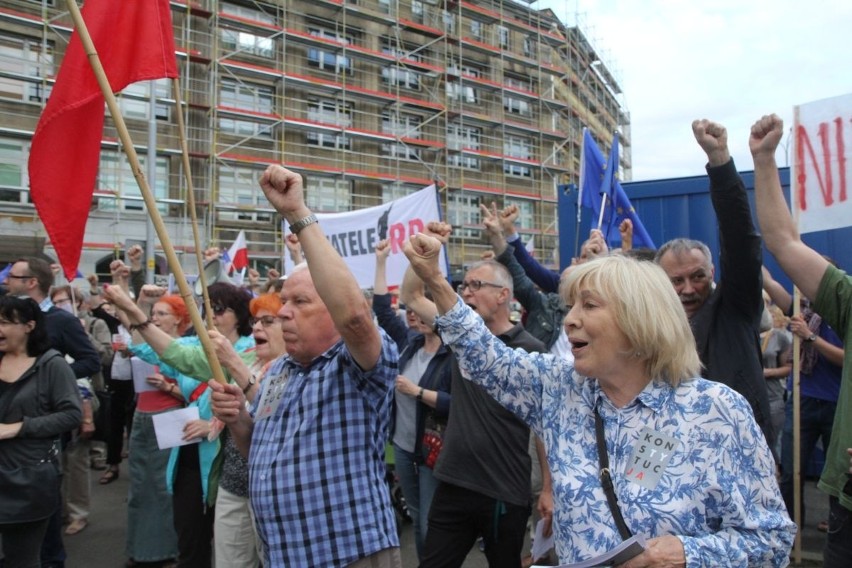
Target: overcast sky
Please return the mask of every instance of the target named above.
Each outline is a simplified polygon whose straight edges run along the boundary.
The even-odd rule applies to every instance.
[[[703,174],[705,157],[691,135],[691,121],[696,118],[713,119],[727,126],[731,150],[739,170],[753,170],[747,143],[750,125],[763,114],[774,112],[784,118],[786,130],[792,123],[792,106],[852,92],[852,0],[814,0],[807,2],[788,0],[715,0],[711,3],[674,0],[542,0],[532,7],[552,9],[567,26],[579,20],[596,49],[620,72],[623,100],[631,114],[633,181]],[[779,148],[779,165],[785,165],[784,149]]]

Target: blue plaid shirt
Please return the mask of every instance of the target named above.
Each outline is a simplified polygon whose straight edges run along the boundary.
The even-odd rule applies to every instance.
[[[274,361],[261,384],[263,390],[276,382],[276,376],[284,375],[287,380],[279,406],[273,414],[255,422],[249,458],[249,494],[265,553],[267,566],[343,566],[385,549],[399,546],[396,523],[385,478],[384,452],[387,439],[394,382],[398,374],[398,354],[395,344],[382,332],[382,351],[376,366],[368,371],[361,370],[342,340],[314,360],[309,367],[303,367],[286,356]],[[253,416],[263,395],[262,390],[254,400]]]

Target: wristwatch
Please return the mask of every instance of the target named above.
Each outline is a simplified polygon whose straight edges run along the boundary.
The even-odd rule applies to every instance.
[[[812,333],[810,336],[804,339],[805,342],[813,342],[817,339],[817,335]]]
[[[416,400],[421,401],[422,401],[424,392],[424,388],[422,387],[421,386],[418,393],[416,396]]]
[[[299,232],[305,228],[310,225],[319,222],[315,214],[311,214],[289,225],[290,230],[294,235],[298,235]]]
[[[252,387],[257,382],[255,374],[251,374],[246,386],[243,390],[242,388],[244,394],[248,394],[247,393]]]

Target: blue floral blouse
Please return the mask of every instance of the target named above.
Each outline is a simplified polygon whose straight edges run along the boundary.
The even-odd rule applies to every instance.
[[[554,505],[554,532],[558,556],[562,563],[579,562],[613,549],[621,540],[601,486],[594,423],[594,408],[597,404],[603,420],[613,483],[623,515],[632,532],[650,538],[675,534],[683,543],[688,567],[707,566],[787,566],[796,528],[788,516],[775,477],[775,463],[746,400],[725,385],[699,378],[684,382],[675,388],[661,381],[652,381],[630,404],[616,409],[594,379],[581,376],[570,364],[553,356],[510,349],[494,337],[472,310],[460,302],[436,321],[444,341],[456,354],[463,376],[483,386],[499,402],[530,425],[545,445],[552,474]]]

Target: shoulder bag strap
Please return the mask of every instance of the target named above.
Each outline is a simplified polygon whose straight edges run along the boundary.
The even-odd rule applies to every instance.
[[[614,489],[610,473],[608,455],[605,438],[603,421],[598,409],[598,405],[595,405],[594,411],[595,415],[595,427],[597,447],[600,470],[600,480],[607,499],[608,505],[622,539],[627,540],[633,536],[632,532],[626,524],[622,515]]]

